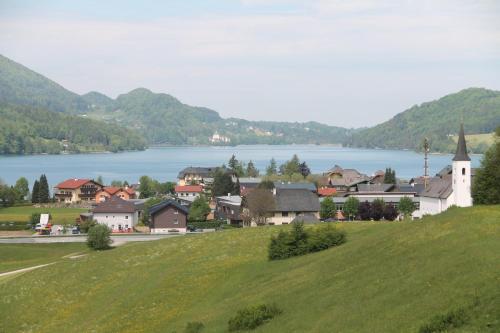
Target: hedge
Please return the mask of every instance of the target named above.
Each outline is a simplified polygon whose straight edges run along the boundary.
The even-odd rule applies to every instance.
[[[187,225],[189,229],[189,227],[197,229],[217,229],[221,228],[224,223],[223,221],[214,221],[212,222],[189,222]]]
[[[29,223],[21,222],[0,222],[0,230],[3,231],[12,231],[27,230],[31,229],[31,227]]]

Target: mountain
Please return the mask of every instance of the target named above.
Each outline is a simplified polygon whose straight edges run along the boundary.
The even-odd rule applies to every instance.
[[[57,154],[63,152],[96,152],[109,151],[116,152],[126,150],[141,150],[145,148],[146,144],[145,140],[133,131],[83,117],[65,114],[32,107],[6,104],[0,104],[0,117],[2,125],[0,129],[0,154],[29,154],[44,153]]]
[[[121,95],[111,104],[109,99],[102,99],[106,103],[99,104],[100,98],[92,97],[92,99],[85,97],[88,102],[92,103],[92,111],[87,114],[93,118],[113,122],[140,130],[147,137],[149,142],[154,144],[261,144],[340,143],[347,138],[351,130],[321,124],[316,122],[300,123],[260,121],[251,121],[235,118],[224,119],[215,111],[202,107],[190,106],[182,103],[171,95],[160,93],[154,93],[144,88],[138,88],[126,94]],[[228,139],[214,139],[210,141],[214,134]],[[114,106],[114,109],[110,109],[110,105]]]
[[[458,131],[460,123],[463,119],[466,133],[472,134],[491,133],[500,125],[500,92],[479,88],[469,88],[453,94],[448,95],[437,100],[414,106],[407,110],[398,114],[388,121],[371,128],[364,129],[352,134],[349,140],[345,141],[347,145],[355,147],[421,150],[423,138],[428,137],[430,141],[432,151],[447,152],[452,152],[456,145],[453,137]],[[481,152],[486,149],[487,145],[478,145],[475,152]]]
[[[1,55],[0,56],[0,102],[39,108],[46,109],[52,111],[76,114],[86,113],[88,109],[88,103],[79,95],[68,90],[51,80]]]
[[[347,232],[347,243],[331,249],[283,260],[268,261],[268,248],[271,236],[292,227],[281,226],[244,228],[176,237],[149,242],[135,242],[106,251],[91,251],[74,258],[46,258],[44,263],[57,262],[49,266],[0,279],[0,332],[201,332],[185,329],[188,322],[200,322],[205,326],[201,333],[228,332],[228,321],[241,309],[262,304],[275,304],[283,313],[256,328],[254,332],[380,332],[389,333],[412,332],[474,332],[491,333],[500,331],[500,286],[498,279],[498,268],[500,249],[500,206],[475,206],[468,208],[452,208],[442,214],[426,217],[417,222],[407,221],[392,223],[340,223],[336,227]],[[2,261],[5,265],[26,261],[25,267],[32,266],[37,257],[43,257],[48,251],[40,248],[36,254],[26,255],[41,245],[3,244]],[[434,329],[421,329],[432,322]]]

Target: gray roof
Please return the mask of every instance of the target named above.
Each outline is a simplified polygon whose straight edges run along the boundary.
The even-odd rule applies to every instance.
[[[98,204],[93,210],[93,213],[134,213],[138,209],[134,202],[127,201],[116,196],[112,196],[107,200]]]
[[[300,183],[296,183],[284,182],[276,181],[275,180],[274,185],[276,189],[303,189],[315,192],[317,191],[316,185],[314,183],[304,182]]]
[[[465,137],[463,124],[462,122],[460,129],[456,153],[453,159],[453,161],[469,161],[471,160],[467,153],[467,150]]]
[[[275,197],[276,205],[275,211],[282,212],[318,212],[320,209],[320,203],[317,195],[309,190],[307,189],[277,189]]]
[[[447,178],[442,179],[431,182],[428,186],[420,195],[421,197],[442,198],[448,198],[449,196],[452,192],[453,191],[452,186],[452,182],[451,177],[447,177]]]
[[[201,176],[202,177],[208,177],[212,175],[213,173],[217,168],[218,167],[187,167],[178,173],[178,179],[181,179],[185,177],[185,175],[190,174],[196,174]]]
[[[176,201],[171,199],[169,199],[162,202],[151,207],[149,211],[150,215],[153,215],[165,208],[169,206],[173,206],[177,208],[179,210],[183,212],[187,215],[189,211],[187,208]]]
[[[262,179],[263,178],[255,177],[240,177],[239,180],[240,184],[257,184],[257,185],[261,183]]]
[[[294,223],[298,222],[309,223],[318,223],[321,221],[315,216],[317,215],[312,214],[308,213],[310,214],[302,214],[295,217],[291,222]]]
[[[357,188],[359,192],[387,192],[391,190],[396,185],[392,184],[359,184],[358,183]]]

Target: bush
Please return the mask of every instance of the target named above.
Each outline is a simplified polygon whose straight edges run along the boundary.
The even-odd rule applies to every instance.
[[[228,323],[228,328],[230,332],[241,330],[252,330],[263,324],[283,312],[274,304],[270,305],[263,304],[257,306],[246,308],[238,311],[235,317],[231,318]]]
[[[83,233],[88,233],[90,228],[97,225],[97,221],[90,219],[91,220],[87,220],[80,222],[80,232]]]
[[[389,204],[385,206],[383,214],[384,215],[384,219],[389,221],[393,221],[397,218],[398,214],[397,210],[396,209],[392,204]]]
[[[380,221],[383,217],[384,216],[385,204],[383,200],[381,199],[375,199],[371,205],[371,217],[376,221]]]
[[[40,218],[41,214],[39,213],[32,213],[30,218],[29,223],[33,229],[34,228],[35,228],[38,223],[40,222]]]
[[[272,236],[269,246],[268,255],[269,260],[275,260],[284,259],[295,256],[303,255],[308,253],[321,251],[341,244],[346,241],[346,237],[345,233],[334,228],[330,224],[306,231],[304,228],[302,223],[294,223],[292,231],[288,232],[281,230],[277,236]]]
[[[204,328],[204,324],[200,322],[191,322],[187,323],[184,333],[197,333],[201,332]]]
[[[443,315],[438,315],[432,318],[430,322],[420,327],[419,333],[424,333],[445,332],[451,329],[460,327],[464,325],[469,319],[467,314],[465,310],[462,308],[457,310],[451,311]]]
[[[95,250],[102,250],[109,249],[112,242],[111,238],[110,240],[111,230],[105,225],[99,224],[91,227],[88,231],[87,241],[87,245],[91,248]]]
[[[221,228],[224,222],[220,221],[214,221],[212,222],[189,222],[187,226],[192,228],[199,229],[216,229]]]
[[[369,202],[365,201],[366,202],[362,202],[359,206],[358,212],[361,220],[362,220],[366,221],[371,219],[371,205]]]

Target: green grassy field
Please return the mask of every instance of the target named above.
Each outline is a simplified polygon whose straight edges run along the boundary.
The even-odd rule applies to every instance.
[[[0,273],[53,262],[68,254],[80,252],[86,252],[88,248],[87,248],[85,243],[55,243],[51,244],[0,244]]]
[[[79,217],[79,214],[88,211],[84,209],[72,208],[36,208],[32,206],[20,206],[16,207],[0,208],[0,223],[5,222],[28,222],[30,217],[32,213],[45,213],[49,212],[52,217],[53,223],[58,224],[74,224],[77,217]]]
[[[452,332],[500,332],[500,206],[461,209],[455,208],[443,214],[414,222],[364,223],[345,223],[337,226],[347,231],[348,243],[324,251],[281,261],[269,262],[266,256],[269,237],[284,227],[249,228],[167,239],[144,243],[132,243],[107,251],[94,253],[74,261],[66,261],[30,272],[3,282],[0,291],[0,332],[183,332],[186,323],[193,321],[204,322],[204,332],[227,332],[227,320],[241,308],[262,303],[275,303],[283,310],[282,314],[254,331],[260,332],[416,332],[436,314],[443,314],[451,309],[466,308],[469,318],[468,324]]]
[[[468,148],[472,149],[474,151],[479,149],[481,151],[492,145],[495,141],[495,134],[493,133],[486,133],[484,134],[474,134],[466,135],[466,137]],[[452,137],[455,143],[459,142],[458,141],[458,135]]]

